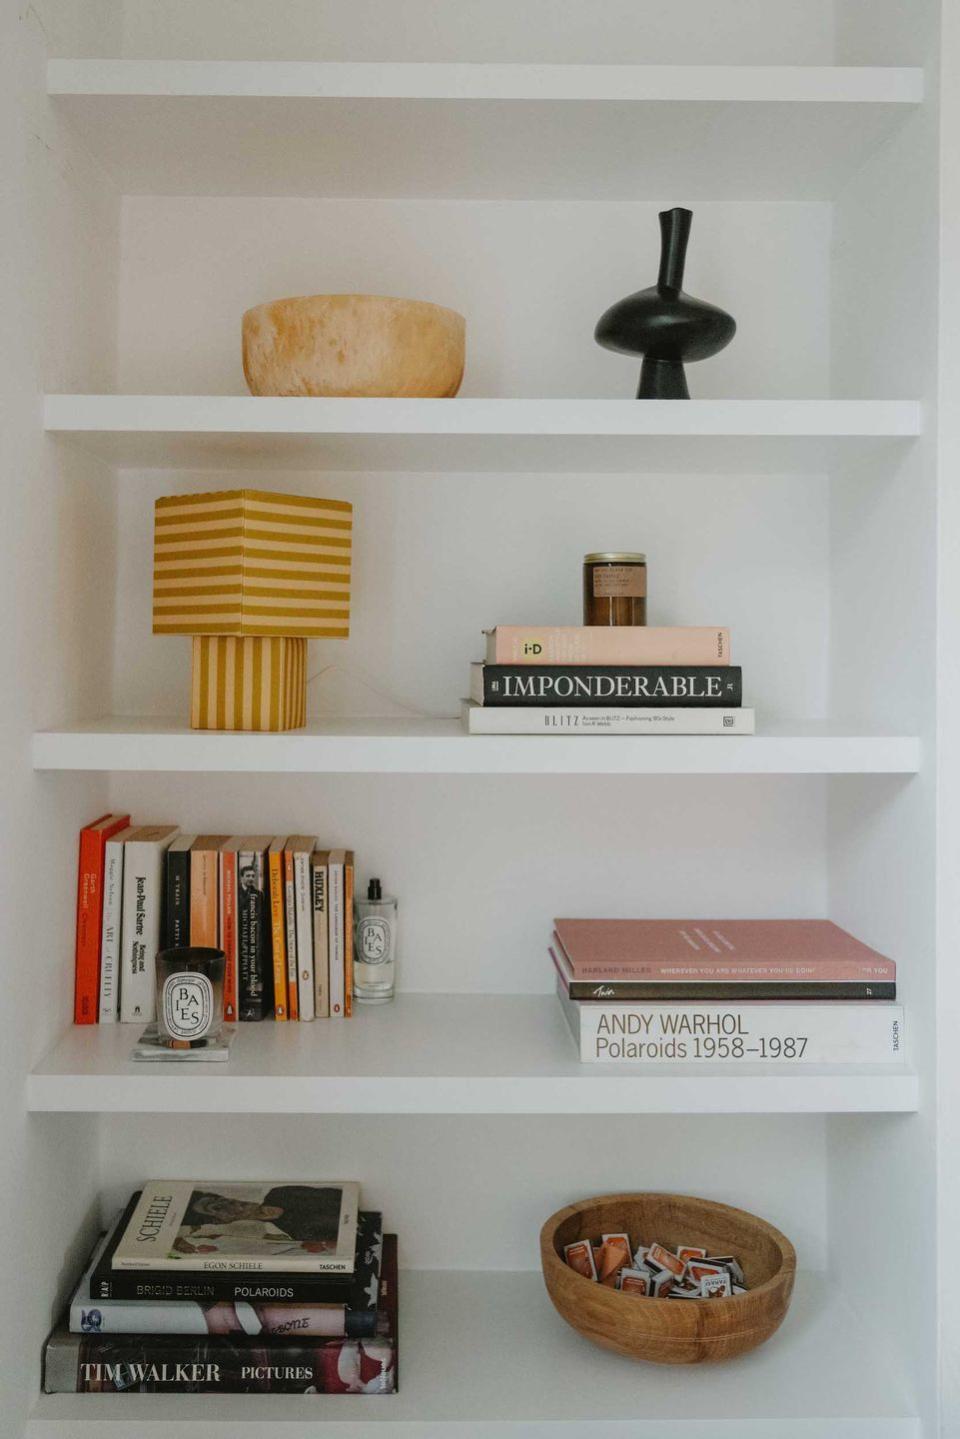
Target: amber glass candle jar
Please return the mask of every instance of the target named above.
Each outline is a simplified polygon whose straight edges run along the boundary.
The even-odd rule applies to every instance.
[[[583,622],[585,626],[633,626],[646,624],[646,556],[640,553],[626,552],[598,552],[585,555],[583,565]]]

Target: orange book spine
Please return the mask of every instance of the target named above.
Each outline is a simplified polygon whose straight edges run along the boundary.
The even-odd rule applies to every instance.
[[[348,850],[345,857],[344,876],[344,1012],[346,1018],[352,1016],[353,966],[353,906],[354,884],[354,852]]]
[[[288,1017],[287,1006],[287,965],[285,933],[283,855],[281,851],[271,849],[268,855],[270,901],[271,905],[271,917],[275,1020],[286,1022]]]
[[[98,1018],[103,895],[103,872],[106,840],[129,824],[129,816],[117,817],[105,815],[81,831],[79,843],[75,962],[75,993],[74,1022],[78,1024],[94,1024]]]
[[[298,972],[296,942],[294,887],[294,858],[292,849],[285,849],[283,854],[284,864],[284,885],[287,937],[286,953],[287,965],[287,998],[288,1016],[291,1021],[299,1020]]]
[[[217,882],[218,858],[215,848],[195,848],[190,852],[191,877],[190,900],[190,945],[198,947],[218,947],[218,886]]]
[[[225,957],[224,984],[224,1022],[236,1023],[238,1015],[238,957],[237,934],[237,852],[225,851],[220,853],[220,920],[221,944]]]

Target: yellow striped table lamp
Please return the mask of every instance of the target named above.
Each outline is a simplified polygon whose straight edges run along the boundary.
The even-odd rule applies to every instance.
[[[198,729],[279,731],[303,726],[306,716],[307,639],[349,637],[352,511],[350,502],[248,490],[160,497],[155,506],[153,633],[193,636],[191,726]]]

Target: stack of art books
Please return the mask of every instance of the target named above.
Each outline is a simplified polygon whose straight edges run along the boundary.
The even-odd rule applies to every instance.
[[[896,998],[896,964],[827,920],[708,920],[556,919],[550,947],[558,998],[583,1062],[652,1065],[692,1062],[730,1065],[879,1064],[904,1060],[904,1017]]]
[[[398,1346],[397,1236],[384,1233],[381,1213],[360,1209],[359,1185],[340,1181],[221,1182],[222,1181],[150,1181],[132,1195],[122,1215],[98,1241],[64,1317],[43,1347],[44,1392],[390,1394],[397,1390]]]
[[[636,734],[741,735],[754,733],[755,711],[742,705],[742,671],[730,663],[730,635],[725,628],[627,626],[540,627],[499,626],[487,633],[486,659],[471,666],[470,697],[461,703],[464,727],[472,734]]]

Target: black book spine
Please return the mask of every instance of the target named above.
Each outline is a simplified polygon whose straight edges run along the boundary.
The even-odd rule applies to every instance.
[[[594,707],[740,707],[742,703],[742,671],[740,666],[681,666],[501,665],[485,664],[476,668],[481,677],[481,692],[472,697],[485,706]]]
[[[166,852],[164,859],[165,866],[163,947],[168,948],[189,946],[190,876],[190,851],[183,849]]]
[[[569,986],[569,999],[581,1002],[615,1003],[637,1001],[675,1004],[687,1001],[735,1003],[760,1000],[833,1001],[896,1000],[896,982],[807,982],[797,981],[747,982],[725,981],[656,982],[620,981],[599,983],[591,981],[572,981]]]
[[[263,854],[248,852],[238,855],[238,876],[237,899],[239,1017],[240,1021],[258,1021],[264,1019],[266,1007],[266,945],[268,902],[265,886],[265,867]]]

